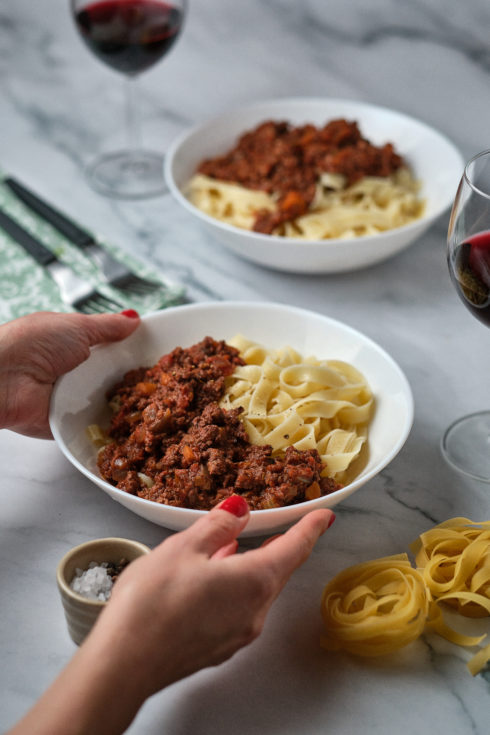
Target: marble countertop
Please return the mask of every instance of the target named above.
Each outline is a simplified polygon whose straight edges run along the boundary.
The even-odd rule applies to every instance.
[[[394,656],[370,662],[320,650],[319,602],[323,585],[337,572],[351,564],[406,550],[416,536],[437,522],[460,515],[479,520],[490,518],[489,486],[465,478],[446,466],[438,446],[445,427],[458,416],[489,406],[489,333],[461,306],[450,283],[445,260],[446,212],[418,242],[396,257],[370,269],[333,276],[303,276],[264,270],[224,250],[167,196],[134,203],[108,200],[91,191],[82,173],[83,166],[122,130],[122,80],[88,53],[75,32],[68,2],[17,0],[0,7],[0,167],[18,176],[96,231],[185,284],[191,300],[271,300],[309,308],[338,319],[365,333],[389,352],[407,374],[415,397],[415,419],[411,435],[398,457],[378,476],[337,508],[337,521],[277,600],[261,638],[220,668],[205,670],[159,694],[147,702],[128,731],[134,735],[239,734],[278,733],[282,735],[327,733],[483,735],[488,733],[489,681],[466,672],[467,652],[429,635]],[[168,58],[141,77],[140,103],[145,141],[162,151],[174,136],[192,124],[239,104],[284,96],[337,96],[390,107],[418,118],[449,136],[466,158],[489,146],[490,6],[483,0],[412,0],[406,4],[396,0],[303,0],[251,0],[246,3],[191,0],[185,31]],[[11,726],[42,692],[73,653],[55,583],[56,563],[71,546],[92,538],[118,534],[155,546],[168,532],[126,511],[75,471],[53,442],[31,440],[3,430],[0,435],[0,562],[1,594],[0,651],[0,729]]]

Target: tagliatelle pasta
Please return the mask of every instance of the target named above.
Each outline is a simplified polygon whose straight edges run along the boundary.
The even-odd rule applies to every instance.
[[[474,677],[483,670],[486,666],[490,660],[490,643],[480,649],[478,653],[473,656],[467,664],[467,668]]]
[[[479,646],[487,636],[467,636],[453,629],[444,620],[441,603],[453,606],[462,616],[476,618],[490,615],[490,521],[477,523],[465,518],[458,517],[449,520],[425,532],[410,546],[416,557],[417,570],[412,568],[406,554],[379,559],[354,566],[337,575],[324,589],[321,607],[325,630],[320,645],[329,650],[344,650],[362,656],[376,656],[392,652],[416,639],[426,627],[457,645],[468,647]],[[479,673],[490,660],[490,643],[481,648],[468,662],[467,667],[472,675]]]
[[[217,180],[201,174],[196,174],[190,179],[186,192],[187,196],[191,203],[204,213],[213,218],[242,229],[251,230],[254,222],[257,211],[264,210],[274,211],[276,207],[274,199],[263,191],[248,189],[240,185]]]
[[[348,469],[359,456],[366,442],[368,425],[373,412],[374,400],[373,395],[363,375],[349,363],[336,360],[319,360],[314,357],[304,357],[290,347],[271,350],[238,335],[227,342],[237,348],[247,365],[236,367],[233,374],[227,378],[225,392],[221,405],[224,409],[242,408],[241,416],[251,442],[258,445],[271,445],[274,453],[279,453],[292,446],[299,450],[316,448],[325,466],[323,474],[340,482],[344,480]]]
[[[411,545],[411,549],[416,556],[416,563],[422,574],[429,595],[430,609],[428,627],[452,642],[464,646],[475,646],[480,644],[487,636],[464,636],[446,625],[439,604],[444,603],[456,609],[458,613],[466,617],[477,618],[490,616],[490,522],[475,522],[463,517],[457,517],[444,522],[424,533]],[[477,673],[490,659],[490,644],[480,650],[467,664],[471,674]]]
[[[325,587],[322,598],[321,609],[326,631],[321,639],[321,645],[328,650],[344,650],[357,655],[368,657],[380,656],[395,651],[418,638],[424,629],[428,606],[426,591],[421,574],[412,568],[406,553],[374,560],[351,567],[340,573]]]
[[[402,226],[419,218],[424,212],[424,203],[419,196],[420,185],[404,167],[388,177],[367,176],[350,186],[342,187],[343,176],[329,174],[323,175],[317,185],[315,197],[307,213],[279,226],[272,234],[307,240],[346,239],[375,234]],[[272,212],[278,207],[274,196],[258,190],[249,189],[237,184],[217,180],[202,174],[196,174],[189,182],[187,193],[189,200],[204,213],[227,224],[252,231],[257,212],[266,210]]]
[[[442,601],[455,607],[460,614],[469,617],[481,617],[490,615],[490,522],[475,523],[461,516],[445,522],[424,533],[411,545],[411,549],[416,556],[417,567],[422,569],[424,580],[432,600]]]

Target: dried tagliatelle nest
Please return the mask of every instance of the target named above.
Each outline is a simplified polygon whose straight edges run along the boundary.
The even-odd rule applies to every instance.
[[[386,654],[404,646],[419,637],[424,628],[428,609],[427,595],[421,574],[412,568],[406,553],[370,561],[348,568],[335,577],[324,589],[322,600],[322,612],[325,625],[325,633],[322,638],[322,646],[329,650],[343,649],[354,654],[371,657]]]
[[[474,522],[465,518],[453,518],[422,534],[411,546],[417,568],[413,568],[406,553],[369,561],[346,569],[329,582],[324,589],[321,606],[325,629],[320,644],[328,650],[344,650],[360,656],[378,656],[393,652],[418,638],[426,627],[452,642],[462,646],[480,646],[487,636],[463,636],[445,623],[443,615],[443,605],[449,605],[463,616],[474,618],[490,616],[490,521]],[[490,660],[490,643],[486,643],[468,662],[468,669],[474,675],[480,672]]]

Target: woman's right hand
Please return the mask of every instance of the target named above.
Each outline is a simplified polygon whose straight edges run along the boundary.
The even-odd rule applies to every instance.
[[[267,542],[259,548],[236,554],[236,539],[248,521],[249,511],[245,501],[239,496],[232,496],[188,529],[170,537],[148,555],[131,564],[115,585],[111,601],[101,617],[89,645],[109,647],[124,635],[128,658],[132,656],[147,697],[169,684],[202,668],[218,664],[255,639],[261,632],[268,610],[295,569],[307,559],[316,541],[335,519],[330,510],[320,510],[309,513],[285,533]]]
[[[111,600],[100,616],[91,633],[62,673],[22,721],[11,731],[13,735],[119,735],[128,727],[146,698],[168,685],[200,669],[221,663],[260,634],[269,609],[291,575],[308,557],[320,535],[330,526],[336,516],[329,510],[311,511],[284,534],[271,539],[259,548],[236,554],[238,536],[245,527],[249,517],[248,504],[239,496],[231,496],[187,529],[168,538],[150,553],[131,563],[124,571],[113,588]]]

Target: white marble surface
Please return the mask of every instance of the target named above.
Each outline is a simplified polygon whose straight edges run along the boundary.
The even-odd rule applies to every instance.
[[[372,662],[323,653],[319,648],[319,599],[324,582],[346,565],[405,550],[410,541],[434,523],[459,514],[479,520],[490,517],[489,487],[460,477],[443,463],[438,444],[445,426],[461,414],[489,406],[489,333],[462,308],[448,280],[444,251],[447,216],[443,216],[419,242],[394,259],[362,272],[335,276],[294,276],[263,270],[221,249],[168,196],[139,203],[114,203],[91,192],[81,173],[82,166],[121,126],[122,80],[89,55],[73,27],[67,2],[53,0],[4,2],[0,5],[0,164],[112,240],[185,282],[191,299],[275,300],[310,308],[347,322],[380,343],[402,365],[413,388],[416,414],[412,434],[398,457],[383,473],[338,508],[338,519],[276,603],[261,639],[218,669],[204,671],[158,695],[146,704],[129,730],[133,735],[207,735],[231,732],[241,735],[342,733],[478,735],[488,734],[489,682],[467,674],[462,650],[427,636],[397,655]],[[146,140],[161,148],[185,127],[237,104],[279,96],[302,95],[338,96],[388,106],[419,118],[448,135],[467,157],[489,145],[490,6],[483,0],[370,0],[303,0],[252,0],[242,4],[227,0],[192,1],[185,32],[169,57],[141,78],[141,102]],[[123,535],[155,545],[166,533],[112,502],[69,465],[54,443],[32,440],[4,431],[0,434],[1,487],[0,494],[0,728],[15,722],[73,654],[53,576],[59,558],[75,543],[108,535]]]

